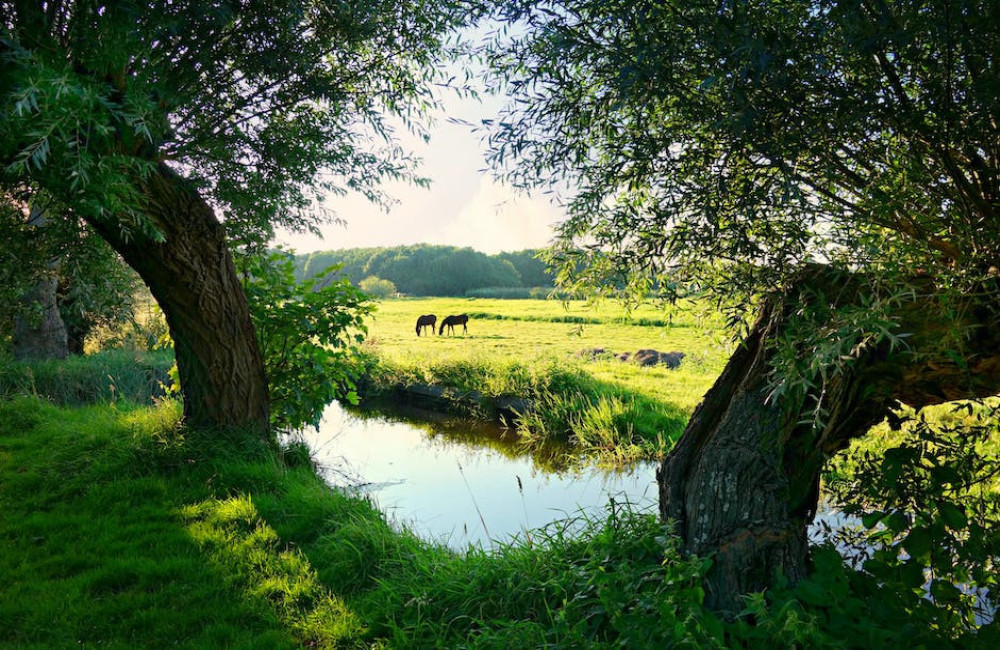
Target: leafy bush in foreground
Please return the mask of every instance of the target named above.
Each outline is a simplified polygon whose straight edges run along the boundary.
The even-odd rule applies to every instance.
[[[252,255],[245,257],[246,270],[243,284],[264,362],[271,399],[271,418],[273,426],[282,431],[317,425],[324,409],[334,399],[339,397],[357,403],[354,379],[345,360],[352,347],[364,341],[364,319],[373,309],[368,297],[344,279],[327,282],[317,277],[298,283],[294,276],[294,257],[280,252],[265,257]]]

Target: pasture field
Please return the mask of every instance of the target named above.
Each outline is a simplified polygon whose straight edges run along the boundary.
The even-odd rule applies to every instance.
[[[377,369],[370,373],[380,385],[426,383],[475,390],[491,395],[516,394],[534,399],[540,405],[539,414],[521,429],[525,438],[570,438],[586,449],[607,451],[625,460],[659,455],[675,441],[695,406],[723,368],[731,350],[718,318],[706,313],[695,303],[680,304],[671,313],[646,305],[627,314],[620,304],[609,302],[594,304],[581,301],[428,298],[383,300],[370,322],[366,350],[376,359]],[[470,317],[467,334],[459,327],[454,334],[416,336],[416,319],[423,314],[437,314],[439,324],[446,315],[465,313]],[[686,354],[679,368],[643,367],[610,355],[646,348]],[[610,352],[595,359],[584,352],[598,347]]]

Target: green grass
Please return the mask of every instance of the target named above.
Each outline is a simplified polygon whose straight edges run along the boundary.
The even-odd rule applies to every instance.
[[[371,382],[369,396],[399,385],[425,383],[479,391],[491,396],[511,394],[535,400],[538,410],[523,421],[522,432],[528,441],[569,440],[580,449],[607,462],[624,462],[659,456],[673,444],[697,403],[722,369],[729,353],[718,321],[700,313],[698,304],[684,303],[671,315],[648,305],[627,315],[620,305],[608,302],[592,305],[579,301],[505,300],[432,298],[383,301],[371,322],[366,350],[371,356],[365,371]],[[593,359],[580,352],[597,348],[633,353],[642,348],[684,352],[686,356],[679,368],[643,367],[605,356]],[[425,314],[470,314],[469,334],[416,337],[415,318]]]
[[[288,648],[335,637],[358,638],[362,626],[316,578],[301,555],[279,542],[272,528],[256,512],[247,495],[259,491],[276,494],[294,482],[317,482],[310,469],[284,470],[275,455],[263,446],[237,444],[235,440],[189,440],[177,425],[178,409],[170,403],[156,408],[115,408],[104,405],[65,410],[31,397],[0,402],[0,602],[0,646],[24,648],[107,647],[205,647]]]
[[[169,402],[153,407],[102,404],[84,407],[58,407],[32,396],[0,401],[0,647],[218,648],[375,647],[407,648],[806,647],[953,647],[946,630],[899,627],[899,613],[883,625],[877,584],[832,562],[807,592],[824,596],[800,601],[784,591],[778,600],[753,599],[753,616],[725,624],[703,609],[701,577],[708,563],[682,555],[656,517],[613,504],[602,519],[560,521],[493,552],[456,553],[390,527],[369,502],[326,487],[300,445],[278,450],[234,432],[191,432],[178,425],[179,409]],[[863,596],[855,597],[847,581],[863,581]],[[974,648],[976,638],[967,636],[954,644]]]
[[[160,384],[169,384],[168,372],[174,361],[172,350],[138,351],[115,349],[82,356],[72,356],[67,359],[39,362],[28,364],[0,358],[0,398],[23,394],[43,395],[61,404],[79,405],[97,402],[122,402],[149,403],[151,398],[164,395]]]
[[[566,596],[586,587],[588,564],[628,567],[627,582],[611,586],[619,598],[632,598],[630,582],[660,599],[675,597],[683,634],[709,638],[701,612],[697,561],[684,561],[672,569],[661,564],[667,549],[655,541],[659,527],[652,516],[619,511],[608,521],[591,522],[581,535],[568,535],[565,526],[535,533],[533,544],[509,546],[498,554],[457,554],[391,528],[368,502],[327,488],[299,447],[277,450],[236,435],[192,433],[179,426],[177,405],[119,408],[102,405],[74,408],[57,407],[30,396],[0,402],[0,646],[24,648],[107,647],[275,648],[308,646],[325,647],[455,647],[472,638],[474,646],[493,647],[522,638],[568,642],[588,636],[594,642],[629,635],[622,613],[610,612],[598,626],[582,606],[598,603],[603,587],[567,609]],[[662,578],[673,570],[690,591],[673,591]],[[643,629],[652,634],[655,616]]]

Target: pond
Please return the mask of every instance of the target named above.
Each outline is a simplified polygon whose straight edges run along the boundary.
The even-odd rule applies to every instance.
[[[369,496],[391,522],[405,526],[422,537],[462,551],[472,545],[488,549],[527,534],[556,520],[603,517],[610,499],[631,504],[634,510],[657,512],[656,463],[647,462],[616,472],[566,458],[570,448],[564,446],[527,452],[510,430],[420,409],[396,406],[390,411],[347,409],[335,402],[327,408],[319,428],[302,434],[326,481],[332,485],[356,490]],[[824,529],[859,526],[859,519],[846,516],[823,501],[808,536],[816,543],[824,537]],[[977,625],[993,620],[996,609],[985,592],[978,594],[983,614],[977,615]],[[838,544],[842,556],[857,561],[865,554],[860,549]]]
[[[471,544],[490,549],[495,541],[504,542],[558,519],[578,517],[582,513],[600,518],[610,499],[631,503],[634,509],[656,511],[655,463],[641,463],[624,471],[610,471],[588,466],[583,469],[568,466],[565,446],[529,454],[512,433],[499,427],[449,417],[418,409],[394,409],[393,413],[353,409],[349,411],[335,402],[328,408],[318,429],[303,434],[326,481],[335,486],[353,486],[371,497],[393,522],[404,525],[426,539],[442,542],[458,550]]]
[[[494,540],[503,542],[558,519],[602,515],[610,499],[631,504],[635,510],[657,511],[656,462],[643,462],[623,470],[608,470],[584,463],[573,463],[566,445],[528,452],[512,432],[501,427],[449,416],[433,411],[407,407],[378,410],[346,409],[336,402],[327,408],[319,428],[303,434],[323,475],[329,484],[354,489],[370,496],[391,521],[404,525],[423,537],[461,550],[471,544],[489,548]],[[847,523],[843,515],[822,504],[810,537],[818,539],[821,522],[836,527]]]

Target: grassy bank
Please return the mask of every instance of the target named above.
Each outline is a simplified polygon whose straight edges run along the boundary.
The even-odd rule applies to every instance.
[[[698,313],[691,304],[671,315],[648,306],[627,315],[618,304],[527,300],[448,299],[436,298],[384,301],[370,324],[365,373],[371,381],[369,396],[403,385],[427,384],[479,391],[489,395],[515,395],[533,400],[536,409],[522,420],[521,432],[528,441],[569,440],[581,450],[613,463],[659,456],[675,442],[694,407],[721,370],[729,354],[718,321]],[[417,337],[414,326],[418,315],[432,313],[439,316],[463,313],[470,315],[468,334]],[[616,359],[615,354],[651,348],[661,351],[680,351],[686,355],[679,368],[670,369],[663,365],[646,367]],[[596,357],[587,352],[600,348],[607,352]]]
[[[627,632],[612,619],[598,625],[578,607],[599,604],[598,594],[567,608],[566,599],[581,587],[579,568],[595,563],[629,569],[619,592],[624,599],[629,582],[656,578],[657,587],[642,590],[661,599],[671,595],[663,576],[683,578],[686,590],[672,590],[683,638],[710,640],[722,630],[710,617],[698,617],[697,566],[689,561],[667,569],[652,519],[616,513],[610,522],[594,522],[591,532],[573,540],[557,531],[539,534],[533,546],[511,547],[495,556],[475,552],[463,557],[391,529],[368,502],[328,489],[316,476],[301,448],[275,451],[233,436],[193,434],[177,426],[177,407],[168,404],[153,408],[56,408],[33,397],[0,402],[0,448],[3,507],[0,511],[0,645],[45,648],[96,645],[104,647],[366,647],[373,645],[404,647],[457,646],[466,638],[484,646],[530,639],[538,640],[613,639]]]
[[[906,613],[880,601],[877,585],[845,570],[827,554],[821,573],[801,586],[799,599],[782,592],[749,600],[746,617],[727,624],[703,610],[700,577],[707,564],[695,558],[682,558],[659,522],[614,506],[598,521],[556,523],[498,551],[458,554],[391,528],[369,502],[326,487],[316,475],[306,451],[296,446],[277,450],[235,434],[190,432],[179,426],[177,405],[58,407],[33,397],[0,400],[0,605],[0,646],[14,648],[125,647],[252,648],[331,647],[457,648],[572,647],[903,647],[925,642],[936,647],[972,647],[977,638],[949,639],[946,631],[904,626]]]
[[[72,356],[66,359],[32,363],[20,363],[0,357],[0,398],[18,395],[41,395],[62,405],[79,405],[97,402],[113,403],[117,402],[148,403],[164,394],[163,386],[171,383],[168,373],[174,361],[172,350],[141,351],[118,349],[111,349],[84,356]]]

